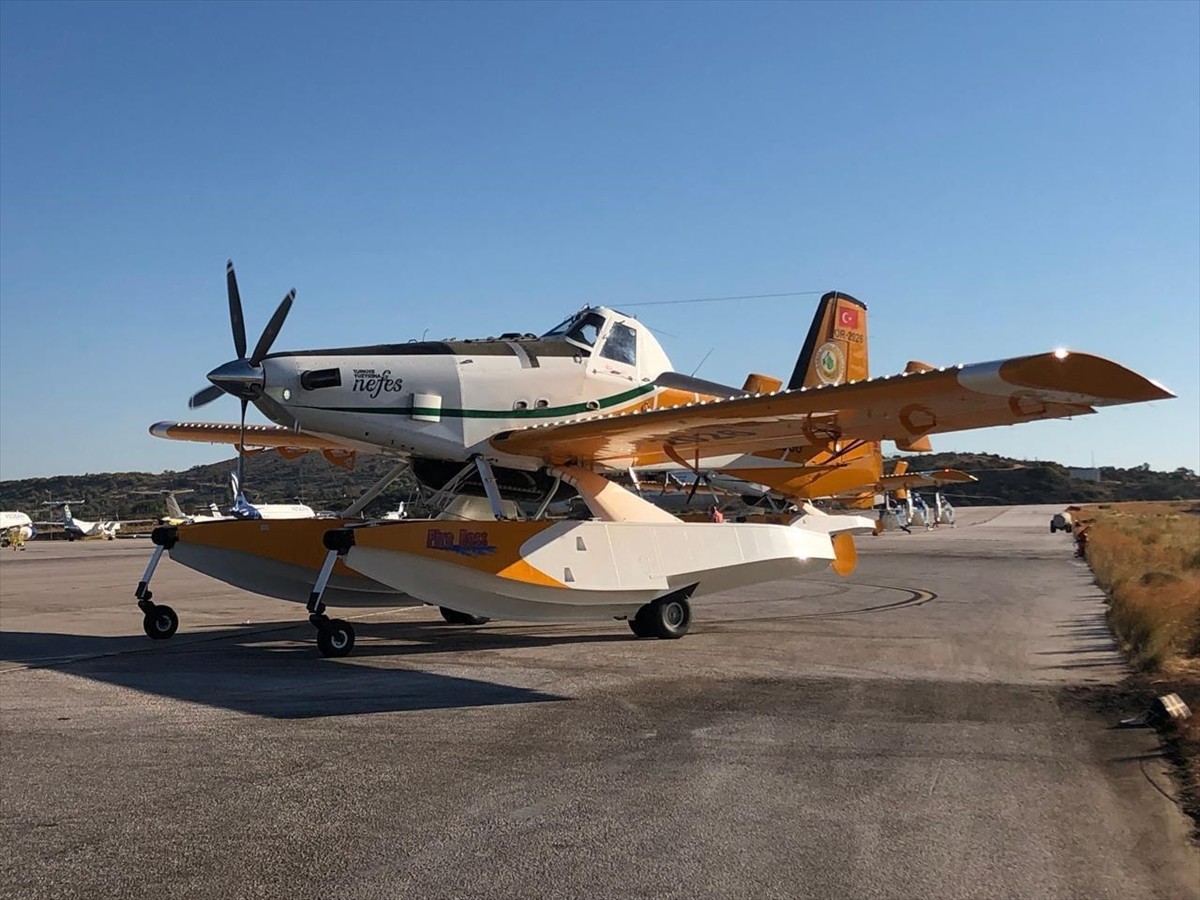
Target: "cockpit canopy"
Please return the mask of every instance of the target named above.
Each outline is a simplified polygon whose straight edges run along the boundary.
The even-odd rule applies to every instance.
[[[606,322],[606,318],[594,309],[585,308],[545,333],[542,337],[563,337],[573,343],[589,350],[593,348]]]
[[[652,378],[671,369],[670,363],[658,342],[641,323],[613,310],[602,307],[585,307],[544,334],[542,338],[561,338],[590,355],[637,368],[644,378]]]

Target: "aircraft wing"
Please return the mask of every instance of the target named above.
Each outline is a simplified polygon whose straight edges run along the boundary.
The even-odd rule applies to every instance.
[[[949,483],[966,483],[975,482],[979,480],[968,473],[952,469],[943,469],[925,472],[914,472],[897,475],[883,476],[875,486],[876,489],[891,491],[903,489],[927,488]]]
[[[268,448],[334,450],[353,450],[351,446],[327,438],[275,425],[247,424],[245,428],[245,449]],[[237,445],[242,441],[240,424],[232,423],[160,422],[150,426],[149,432],[152,436],[174,440]]]
[[[992,362],[915,372],[845,384],[738,397],[641,412],[585,418],[502,433],[492,439],[493,447],[504,453],[539,457],[554,465],[577,464],[624,468],[798,446],[829,446],[844,440],[912,440],[926,435],[1093,413],[1094,407],[1163,399],[1175,396],[1152,381],[1109,360],[1086,354],[1059,351]]]

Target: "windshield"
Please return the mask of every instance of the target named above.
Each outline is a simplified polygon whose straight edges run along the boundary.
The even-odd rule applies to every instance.
[[[596,312],[585,310],[566,320],[547,333],[542,337],[551,337],[562,336],[576,343],[589,348],[593,347],[605,322],[604,317]]]

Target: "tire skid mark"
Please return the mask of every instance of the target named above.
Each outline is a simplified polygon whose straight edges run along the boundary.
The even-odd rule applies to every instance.
[[[938,598],[937,593],[928,590],[871,584],[856,584],[856,586],[873,588],[886,591],[901,591],[909,596],[894,602],[850,609],[779,616],[769,616],[721,620],[706,624],[735,624],[741,622],[758,622],[787,621],[844,617],[867,613],[884,612],[922,606]],[[780,598],[771,602],[780,602],[791,601],[800,602],[813,599],[808,595],[788,598]]]

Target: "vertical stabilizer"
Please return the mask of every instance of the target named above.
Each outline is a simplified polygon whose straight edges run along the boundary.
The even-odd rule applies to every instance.
[[[869,377],[867,334],[867,308],[862,302],[846,294],[834,291],[822,296],[787,388],[794,389],[863,380]]]
[[[907,473],[908,469],[908,461],[901,459],[896,462],[892,474],[894,476],[901,476]],[[908,502],[909,497],[909,491],[902,486],[894,490],[894,495],[897,500]]]

